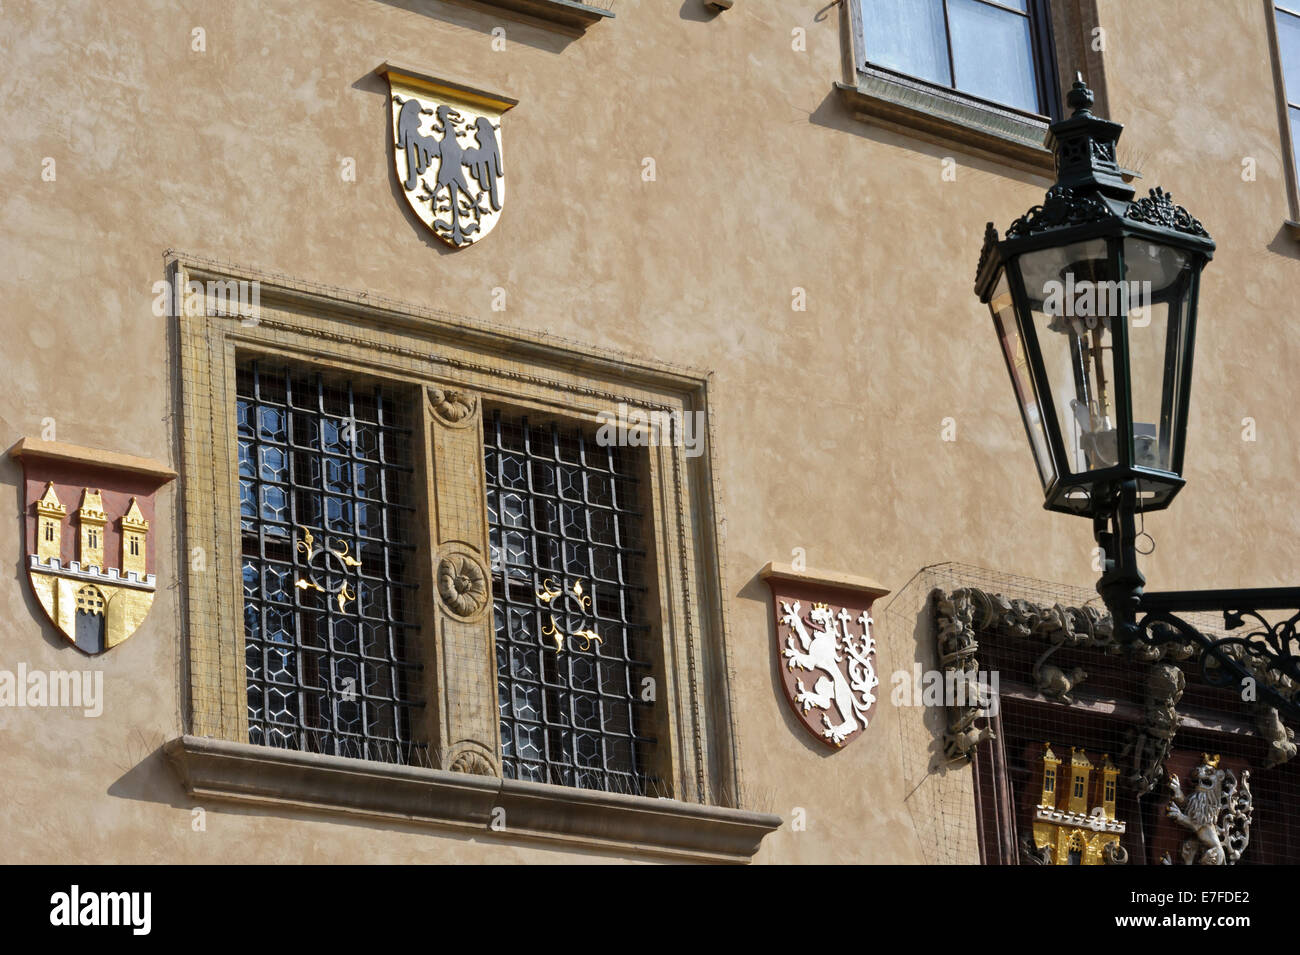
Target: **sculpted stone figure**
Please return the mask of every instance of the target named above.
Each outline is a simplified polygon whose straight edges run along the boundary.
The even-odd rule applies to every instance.
[[[1166,809],[1169,817],[1193,833],[1181,844],[1181,855],[1183,864],[1228,865],[1236,864],[1249,842],[1249,831],[1253,808],[1248,771],[1243,771],[1240,785],[1233,771],[1220,768],[1219,757],[1205,754],[1193,774],[1193,790],[1184,794],[1178,776],[1170,773],[1168,781],[1173,798]]]

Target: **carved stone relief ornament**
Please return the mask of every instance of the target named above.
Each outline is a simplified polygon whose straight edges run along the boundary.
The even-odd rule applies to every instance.
[[[951,673],[953,686],[960,679],[975,688],[979,666],[977,655],[979,646],[974,634],[975,601],[977,597],[988,603],[986,594],[972,589],[960,589],[949,595],[937,590],[932,593],[936,614],[939,666],[945,673],[945,686]],[[964,704],[947,706],[947,722],[943,739],[945,756],[949,759],[971,759],[977,746],[993,737],[992,730],[986,726],[978,728],[974,725],[984,707],[974,694],[966,695]]]
[[[427,390],[434,414],[445,424],[451,426],[464,426],[472,422],[476,412],[478,399],[473,393],[462,390],[432,387]]]
[[[505,200],[505,173],[502,156],[502,116],[517,100],[386,63],[380,70],[390,80],[391,131],[396,179],[410,209],[437,237],[455,248],[467,247],[485,237],[498,223]]]
[[[484,569],[475,558],[463,553],[451,553],[441,559],[438,566],[437,579],[439,596],[452,612],[463,618],[471,618],[478,614],[487,603],[488,595],[487,575]]]
[[[459,753],[451,762],[450,767],[452,771],[465,773],[473,775],[491,776],[495,775],[495,769],[492,764],[483,754],[471,749],[467,749]]]
[[[869,725],[877,698],[878,679],[875,661],[876,642],[872,634],[873,619],[870,610],[875,599],[889,592],[864,579],[794,570],[787,565],[767,564],[762,573],[773,593],[778,668],[784,695],[803,727],[822,743],[839,749],[859,736]]]
[[[442,768],[477,775],[499,775],[499,714],[495,692],[467,694],[454,689],[467,686],[496,687],[495,655],[483,650],[492,646],[494,629],[489,571],[490,550],[485,500],[482,403],[478,395],[451,384],[428,388],[424,409],[425,437],[424,444],[425,463],[434,492],[427,497],[428,559],[434,577],[433,594],[429,595],[433,657],[429,695]]]
[[[40,605],[56,628],[83,653],[98,654],[126,640],[137,630],[152,606],[158,583],[155,571],[158,524],[154,501],[157,490],[176,476],[173,470],[152,460],[71,445],[24,438],[9,451],[23,466],[25,502],[25,560],[28,579]]]
[[[1242,770],[1240,782],[1234,772],[1220,766],[1220,757],[1204,754],[1192,775],[1190,792],[1185,792],[1177,775],[1169,774],[1168,785],[1173,797],[1165,808],[1169,817],[1191,833],[1181,844],[1181,860],[1183,864],[1233,865],[1238,862],[1249,843],[1254,801],[1249,786],[1249,770]]]
[[[1126,649],[1115,639],[1111,619],[1096,607],[1045,606],[968,587],[948,593],[937,589],[932,592],[940,668],[974,687],[979,670],[977,633],[990,632],[1045,642],[1049,645],[1034,666],[1035,687],[1048,698],[1069,705],[1075,690],[1088,676],[1081,668],[1066,671],[1045,662],[1057,648],[1093,649],[1110,655],[1131,654],[1131,660],[1152,664],[1146,674],[1143,724],[1130,737],[1119,758],[1128,766],[1122,780],[1140,796],[1159,786],[1178,725],[1177,707],[1185,687],[1185,674],[1177,663],[1214,667],[1194,646],[1181,643],[1145,644]],[[964,705],[949,706],[943,747],[948,758],[970,758],[978,744],[992,737],[988,728],[974,728],[982,703],[968,696]],[[1256,715],[1260,733],[1270,746],[1270,766],[1287,761],[1297,753],[1293,734],[1268,707],[1258,706]],[[1249,668],[1250,656],[1236,647],[1226,648]],[[1262,670],[1257,678],[1279,685],[1277,674]]]

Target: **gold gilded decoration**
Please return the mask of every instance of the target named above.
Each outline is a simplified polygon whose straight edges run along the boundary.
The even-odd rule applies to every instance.
[[[63,521],[66,517],[67,509],[59,500],[54,488],[53,482],[47,482],[46,489],[42,497],[36,502],[37,526],[37,554],[42,561],[61,557],[61,542]]]
[[[1118,769],[1106,753],[1096,766],[1081,747],[1070,747],[1070,755],[1065,762],[1053,751],[1049,743],[1044,743],[1040,758],[1040,796],[1033,815],[1031,861],[1042,864],[1073,865],[1123,864],[1128,858],[1121,841],[1127,825],[1116,817]]]
[[[127,513],[120,520],[122,550],[121,566],[124,571],[133,572],[142,575],[146,572],[146,550],[149,525],[144,518],[136,498],[132,497]]]
[[[83,653],[98,654],[126,640],[136,631],[152,607],[158,581],[150,571],[149,537],[154,495],[158,486],[174,476],[174,472],[146,460],[76,446],[23,440],[9,451],[23,464],[26,493],[26,563],[33,592],[52,624]],[[79,501],[74,512],[67,501]]]
[[[502,157],[502,117],[517,101],[448,81],[388,67],[384,69],[390,85],[391,136],[397,181],[412,212],[439,238],[456,249],[465,247],[485,237],[498,223],[505,200],[505,172]]]
[[[296,550],[304,555],[304,562],[309,565],[320,556],[327,554],[333,557],[346,569],[360,567],[362,562],[349,553],[349,545],[344,541],[341,551],[327,546],[316,547],[315,539],[308,527],[299,526],[302,538],[295,543]],[[356,601],[356,595],[345,578],[341,583],[338,590],[332,594],[337,604],[340,613],[345,611],[347,601]],[[303,592],[309,589],[322,593],[329,593],[326,587],[309,577],[295,577],[294,586]]]
[[[589,625],[566,633],[567,627],[561,627],[556,613],[549,614],[550,623],[542,629],[542,635],[551,638],[555,643],[556,653],[563,651],[567,640],[570,649],[574,649],[574,640],[580,638],[583,642],[577,649],[588,652],[595,643],[603,644],[603,637]],[[575,581],[567,592],[550,577],[542,581],[542,588],[534,593],[537,600],[552,607],[557,598],[568,598],[573,600],[579,614],[591,608],[591,597],[586,594],[581,581]]]
[[[104,555],[104,531],[107,523],[100,489],[83,489],[82,503],[77,513],[80,529],[80,539],[79,558],[82,566],[101,568],[105,566]]]

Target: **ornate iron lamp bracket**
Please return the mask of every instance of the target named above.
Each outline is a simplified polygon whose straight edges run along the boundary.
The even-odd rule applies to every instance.
[[[1201,649],[1201,673],[1208,684],[1223,688],[1236,687],[1246,700],[1255,700],[1277,708],[1280,713],[1294,720],[1300,719],[1300,705],[1295,696],[1300,683],[1300,657],[1295,654],[1296,629],[1300,619],[1300,588],[1262,588],[1252,589],[1167,592],[1144,594],[1141,601],[1143,616],[1138,623],[1139,640],[1149,646],[1176,642]],[[1181,612],[1222,612],[1226,630],[1250,629],[1242,635],[1217,638],[1207,635],[1177,615]],[[1262,613],[1271,610],[1293,611],[1286,619],[1270,623]]]

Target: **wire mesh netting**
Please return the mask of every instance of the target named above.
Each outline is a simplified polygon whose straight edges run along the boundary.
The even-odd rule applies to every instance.
[[[249,740],[253,743],[371,760],[429,765],[427,743],[419,738],[421,659],[412,567],[411,432],[405,413],[410,402],[385,387],[333,380],[302,370],[247,361],[237,371],[238,460]]]
[[[1296,748],[1289,728],[1248,690],[1216,688],[1205,679],[1199,652],[1175,645],[1132,652],[1116,643],[1104,608],[1096,592],[959,564],[942,564],[920,570],[880,614],[896,653],[912,642],[914,677],[899,724],[909,812],[927,862],[1151,864],[1212,861],[1220,852],[1228,863],[1251,864],[1300,861],[1300,835],[1289,820],[1300,782],[1290,759]],[[1213,614],[1185,614],[1185,620],[1210,635],[1225,635],[1223,619]],[[1212,815],[1214,836],[1189,820]]]
[[[650,734],[643,680],[654,672],[645,609],[645,560],[637,458],[627,449],[598,443],[582,431],[495,412],[485,420],[486,464],[504,774],[509,777],[644,795],[667,794],[653,767],[654,736]]]

